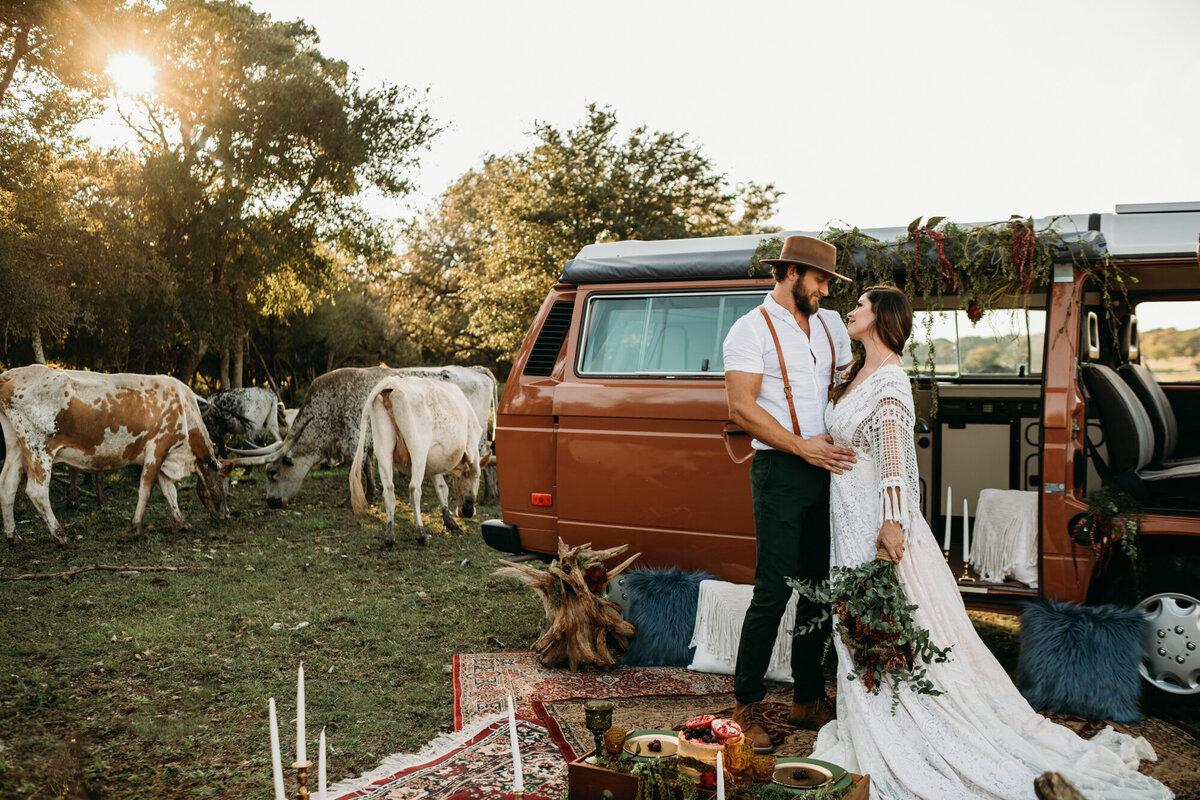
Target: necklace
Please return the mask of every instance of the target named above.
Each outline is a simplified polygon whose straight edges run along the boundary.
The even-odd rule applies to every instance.
[[[864,367],[866,367],[872,372],[876,371],[886,364],[894,357],[898,358],[898,354],[893,351],[877,365],[873,367],[864,363]]]

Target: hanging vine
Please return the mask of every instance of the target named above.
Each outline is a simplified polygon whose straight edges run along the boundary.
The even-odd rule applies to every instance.
[[[1056,216],[1039,229],[1031,219],[1015,215],[1006,221],[972,226],[957,225],[943,217],[919,218],[910,223],[905,234],[892,241],[880,241],[856,227],[830,227],[819,237],[837,247],[837,271],[854,278],[853,282],[833,281],[826,306],[843,314],[851,310],[864,289],[877,284],[897,285],[924,317],[913,329],[923,331],[923,342],[915,335],[909,341],[909,355],[916,364],[921,344],[926,348],[924,363],[913,382],[923,375],[931,380],[931,416],[937,416],[934,328],[935,312],[955,308],[964,310],[973,325],[989,310],[1013,307],[1013,297],[1027,311],[1033,293],[1049,289],[1055,262],[1067,260],[1090,276],[1108,308],[1115,306],[1117,294],[1125,295],[1125,276],[1112,267],[1106,254],[1078,239],[1067,242],[1055,228]],[[778,257],[784,243],[779,236],[761,240],[751,260],[751,275],[764,275],[767,271],[760,260]]]

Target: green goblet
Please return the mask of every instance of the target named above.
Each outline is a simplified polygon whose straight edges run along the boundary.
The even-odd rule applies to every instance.
[[[614,706],[613,701],[593,699],[585,701],[584,705],[585,713],[585,721],[587,729],[593,733],[595,740],[595,753],[598,757],[603,751],[603,734],[612,727],[612,713]]]

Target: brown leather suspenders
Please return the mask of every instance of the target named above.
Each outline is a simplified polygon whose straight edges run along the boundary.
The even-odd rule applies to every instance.
[[[781,346],[774,326],[766,309],[760,305],[759,309],[762,314],[774,341],[781,368],[784,390],[790,413],[793,431],[797,436],[802,436],[795,410],[792,391]],[[833,391],[836,371],[836,355],[832,337],[827,324],[818,312],[816,316],[824,328],[831,351],[831,370],[828,390]]]

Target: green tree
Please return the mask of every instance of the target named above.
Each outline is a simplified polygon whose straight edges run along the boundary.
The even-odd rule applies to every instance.
[[[397,264],[395,308],[402,328],[428,358],[509,361],[562,265],[586,245],[603,241],[660,239],[765,232],[780,193],[772,185],[732,188],[687,136],[639,127],[621,138],[614,112],[590,105],[584,122],[564,133],[545,123],[535,124],[531,149],[512,156],[493,156],[454,183],[406,237],[408,248]]]
[[[141,140],[147,198],[162,227],[159,252],[188,296],[178,307],[177,339],[190,339],[194,363],[212,343],[232,359],[233,385],[240,385],[242,344],[251,318],[262,313],[282,318],[293,311],[310,309],[339,285],[345,260],[360,265],[386,256],[392,243],[387,226],[361,209],[359,193],[369,186],[386,195],[402,195],[411,189],[407,174],[438,129],[410,90],[397,86],[363,87],[345,63],[320,54],[315,31],[302,22],[278,22],[232,0],[172,0],[152,18],[149,40],[158,46],[159,90],[124,115]]]
[[[106,44],[129,12],[125,3],[88,0],[69,4],[34,0],[17,0],[0,5],[0,304],[4,309],[4,333],[32,339],[34,359],[44,361],[43,334],[52,339],[64,334],[80,313],[73,291],[83,263],[83,240],[89,234],[75,223],[83,163],[76,158],[86,150],[71,131],[79,121],[96,110],[104,89],[101,79]]]

